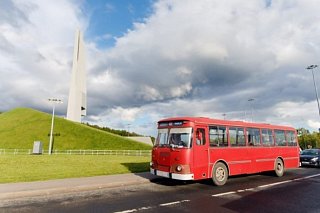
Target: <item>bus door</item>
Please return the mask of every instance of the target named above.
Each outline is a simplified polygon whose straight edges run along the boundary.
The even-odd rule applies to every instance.
[[[199,179],[208,178],[209,162],[209,148],[208,144],[207,131],[208,131],[206,127],[198,127],[195,132],[194,140],[193,145],[193,159],[194,177],[195,179]]]

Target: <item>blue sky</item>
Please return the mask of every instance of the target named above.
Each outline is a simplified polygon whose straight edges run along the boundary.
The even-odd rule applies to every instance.
[[[83,8],[85,14],[88,14],[90,21],[87,29],[86,30],[86,37],[95,40],[99,48],[106,48],[114,46],[115,42],[115,37],[120,37],[127,33],[128,30],[133,28],[133,24],[136,22],[144,22],[144,19],[149,16],[152,12],[152,0],[108,0],[110,1],[102,0],[93,0],[91,1],[85,1]]]
[[[47,99],[53,97],[63,99],[65,103],[56,107],[59,116],[65,116],[66,112],[70,81],[75,33],[78,28],[84,33],[86,50],[88,107],[85,122],[118,129],[126,129],[130,123],[130,130],[147,135],[155,135],[157,121],[165,117],[182,116],[200,116],[289,125],[297,128],[302,127],[312,130],[318,130],[320,123],[311,72],[305,68],[311,64],[320,64],[320,33],[318,0],[285,0],[281,1],[263,0],[234,0],[230,1],[212,0],[131,0],[99,0],[94,1],[62,0],[53,1],[33,0],[0,0],[0,70],[2,78],[0,80],[0,111],[6,111],[18,107],[29,107],[50,113],[52,108]],[[318,67],[315,71],[316,83],[320,84],[320,71]]]

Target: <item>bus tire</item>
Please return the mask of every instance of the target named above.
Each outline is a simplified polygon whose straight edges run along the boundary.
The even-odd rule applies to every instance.
[[[225,184],[227,181],[229,175],[228,174],[228,170],[225,164],[220,162],[216,163],[213,169],[212,176],[213,183],[217,186],[221,186]]]
[[[284,172],[284,165],[283,161],[279,158],[277,158],[275,162],[275,169],[274,171],[276,176],[279,177],[283,176]]]

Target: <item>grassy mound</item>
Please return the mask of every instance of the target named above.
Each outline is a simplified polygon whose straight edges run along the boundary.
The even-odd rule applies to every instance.
[[[16,109],[0,114],[0,148],[13,149],[32,149],[34,141],[42,141],[44,150],[48,149],[49,143],[49,136],[51,125],[51,115],[46,113],[27,108],[16,108]],[[92,128],[80,123],[72,122],[62,118],[55,117],[54,133],[61,135],[59,136],[54,136],[54,145],[53,149],[65,150],[66,149],[98,149],[121,150],[148,150],[152,147],[123,137]]]

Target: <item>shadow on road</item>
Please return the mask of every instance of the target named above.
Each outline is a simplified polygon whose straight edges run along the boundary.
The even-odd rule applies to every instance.
[[[139,163],[122,163],[123,166],[127,167],[130,172],[133,173],[145,172],[149,171],[149,163],[147,162],[143,162]]]

